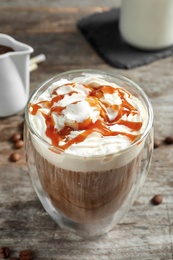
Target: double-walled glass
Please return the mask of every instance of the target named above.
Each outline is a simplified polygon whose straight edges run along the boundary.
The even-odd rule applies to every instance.
[[[120,221],[125,214],[130,208],[137,196],[140,189],[143,185],[149,169],[153,148],[153,111],[150,103],[146,95],[138,85],[124,77],[100,71],[90,70],[77,70],[75,71],[70,71],[60,74],[44,83],[37,88],[31,96],[26,107],[25,115],[26,119],[25,130],[25,143],[27,164],[32,182],[36,192],[43,206],[48,213],[60,227],[67,228],[75,232],[79,235],[88,237],[93,236],[97,236],[105,233],[114,227],[116,223]],[[44,140],[34,130],[29,115],[28,108],[29,104],[34,102],[41,93],[42,93],[53,83],[63,78],[70,80],[76,77],[82,77],[83,72],[100,75],[108,82],[113,82],[123,87],[139,99],[145,108],[146,118],[146,127],[142,135],[129,147],[116,153],[95,155],[91,152],[90,156],[84,157],[79,154],[73,155],[66,153],[51,145]]]

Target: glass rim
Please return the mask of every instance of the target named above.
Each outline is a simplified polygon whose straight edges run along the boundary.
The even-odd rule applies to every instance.
[[[78,73],[89,73],[108,76],[121,80],[125,82],[130,83],[130,86],[134,88],[142,98],[145,104],[147,111],[147,118],[148,120],[145,128],[142,134],[135,141],[131,143],[131,145],[117,152],[107,153],[109,154],[104,154],[104,156],[119,155],[128,151],[134,147],[136,145],[142,142],[148,134],[153,125],[153,109],[148,97],[139,85],[134,82],[128,78],[119,74],[114,73],[112,72],[94,69],[78,69],[74,70],[70,70],[60,73],[59,73],[45,81],[39,84],[36,88],[31,94],[29,98],[25,107],[25,121],[26,125],[30,132],[31,133],[45,145],[50,149],[58,154],[62,153],[66,156],[75,157],[79,158],[80,157],[92,158],[90,157],[96,158],[103,157],[103,153],[102,155],[94,155],[92,154],[88,156],[84,155],[74,154],[71,153],[66,150],[63,150],[57,147],[52,145],[42,138],[33,128],[30,122],[28,108],[29,105],[36,95],[43,87],[51,82],[51,85],[55,80],[56,78],[67,75]]]

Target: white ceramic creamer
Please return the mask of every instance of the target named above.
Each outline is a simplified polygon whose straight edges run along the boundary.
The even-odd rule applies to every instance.
[[[0,34],[0,45],[6,46],[11,48],[15,51],[5,53],[0,55],[0,117],[9,116],[15,114],[20,111],[24,108],[27,102],[29,95],[29,78],[30,74],[29,69],[29,61],[30,55],[33,51],[33,48],[14,39],[10,36],[4,34]]]
[[[156,50],[168,47],[173,44],[173,0],[122,0],[121,6],[120,21],[119,26],[120,32],[124,40],[128,43],[135,47],[146,50]]]

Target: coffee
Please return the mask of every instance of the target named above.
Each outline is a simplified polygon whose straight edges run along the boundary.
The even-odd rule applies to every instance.
[[[69,73],[70,77],[53,80],[53,84],[46,83],[44,88],[37,91],[31,98],[28,104],[27,117],[29,123],[30,134],[27,130],[26,144],[29,169],[38,195],[49,214],[62,226],[68,226],[74,230],[78,228],[82,234],[97,235],[105,232],[111,228],[125,213],[133,202],[138,192],[144,181],[144,177],[149,164],[147,164],[148,157],[143,158],[143,152],[145,145],[145,139],[140,139],[145,131],[148,120],[147,117],[147,107],[143,101],[128,91],[130,88],[127,84],[119,85],[114,82],[112,78],[97,74],[83,73],[76,77]],[[154,145],[150,141],[152,150]],[[150,148],[145,154],[150,153]]]
[[[38,175],[43,188],[54,207],[67,217],[78,223],[90,223],[90,222],[109,217],[116,213],[124,203],[124,202],[128,197],[129,193],[132,192],[136,178],[138,177],[141,157],[139,155],[126,165],[116,169],[112,169],[105,171],[90,171],[86,172],[66,170],[55,166],[48,161],[33,148]]]
[[[89,155],[89,159],[93,154],[104,156],[99,150],[99,143],[104,142],[100,148],[109,150],[113,153],[114,140],[122,139],[117,145],[127,145],[137,139],[143,124],[141,115],[137,108],[133,103],[138,100],[124,89],[104,81],[100,83],[97,79],[88,78],[85,83],[75,80],[71,82],[61,81],[49,89],[39,97],[36,103],[30,104],[29,110],[34,123],[36,124],[37,115],[41,113],[45,126],[44,134],[54,146],[61,149],[65,152],[71,148],[72,153],[76,150],[77,154],[79,151],[84,158]],[[33,140],[35,147],[33,146],[36,162],[36,167],[42,187],[47,194],[55,208],[59,209],[63,214],[77,222],[85,223],[102,218],[108,217],[118,210],[123,204],[133,186],[134,179],[138,173],[140,153],[141,145],[133,151],[130,159],[118,157],[119,163],[110,168],[108,155],[108,162],[104,163],[98,167],[85,168],[83,162],[83,168],[58,164],[52,161],[54,152],[53,150],[43,156],[39,151],[38,146]],[[83,144],[90,138],[97,143],[97,148],[93,143],[90,150],[87,145]],[[78,161],[72,159],[72,164]],[[68,159],[66,164],[70,163],[70,159]],[[70,137],[72,131],[74,136]],[[97,164],[98,159],[94,160]],[[126,119],[130,116],[130,120]],[[102,168],[106,165],[105,169]]]
[[[10,47],[2,45],[0,45],[0,55],[10,52],[15,52],[13,51],[15,50]]]

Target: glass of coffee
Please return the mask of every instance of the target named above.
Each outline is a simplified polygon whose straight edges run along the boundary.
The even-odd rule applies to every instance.
[[[26,120],[25,129],[25,143],[27,164],[32,182],[36,192],[43,206],[50,216],[62,227],[74,231],[77,235],[88,237],[102,235],[114,227],[130,208],[144,183],[150,165],[153,148],[153,111],[147,96],[139,86],[127,78],[102,71],[84,69],[65,72],[58,75],[40,85],[31,96],[26,107],[25,116]]]

